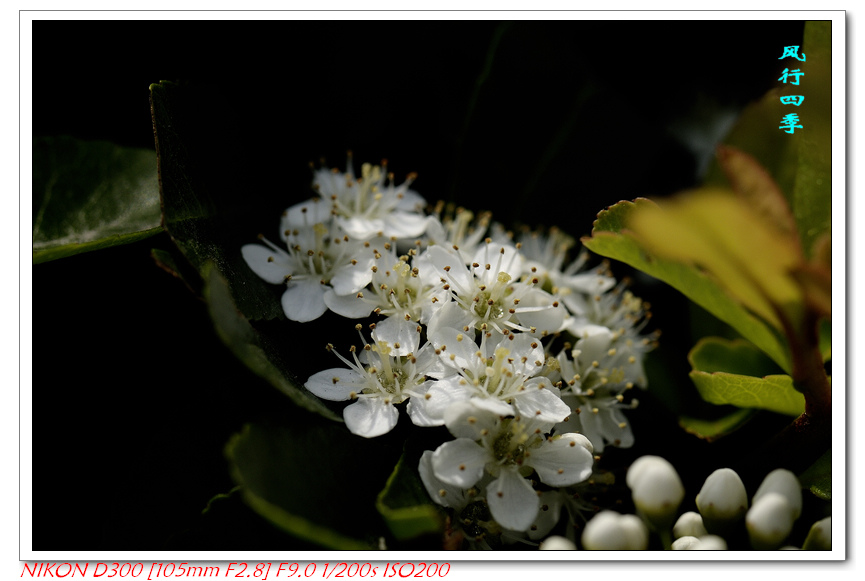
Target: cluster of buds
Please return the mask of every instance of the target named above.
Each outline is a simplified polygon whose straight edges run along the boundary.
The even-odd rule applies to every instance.
[[[404,413],[416,427],[445,426],[454,439],[424,454],[417,469],[430,496],[476,537],[491,533],[510,538],[543,538],[555,525],[564,506],[572,515],[583,508],[575,491],[593,475],[594,461],[606,446],[630,447],[635,439],[624,412],[638,403],[629,390],[647,386],[642,359],[656,344],[656,335],[642,334],[649,316],[646,305],[615,280],[606,265],[586,270],[587,254],[568,260],[576,241],[559,230],[510,232],[490,221],[490,215],[446,208],[442,203],[430,210],[421,196],[409,188],[415,175],[398,186],[383,166],[364,165],[360,177],[353,173],[350,157],[347,171],[314,169],[313,187],[319,195],[284,211],[279,229],[283,247],[260,236],[261,243],[243,246],[241,252],[250,269],[269,283],[286,285],[281,304],[288,319],[309,324],[328,311],[366,324],[352,324],[361,339],[344,357],[332,343],[326,346],[344,365],[314,373],[304,387],[324,400],[347,402],[342,414],[351,433],[372,439],[393,430]]]
[[[705,481],[695,500],[698,512],[689,511],[679,514],[679,508],[685,496],[685,491],[677,472],[669,462],[657,456],[643,456],[635,461],[628,470],[626,478],[637,511],[636,515],[605,511],[601,512],[587,523],[581,538],[582,548],[589,550],[644,550],[649,548],[651,533],[656,534],[665,548],[675,550],[726,550],[729,544],[741,545],[739,535],[747,534],[747,542],[753,550],[799,549],[788,544],[794,523],[802,513],[802,488],[796,476],[788,470],[778,468],[767,474],[749,504],[746,488],[736,472],[728,468],[717,469]],[[807,550],[831,550],[831,516],[814,523],[801,548]],[[541,544],[541,549],[554,550],[577,549],[576,540],[560,537],[550,537]]]

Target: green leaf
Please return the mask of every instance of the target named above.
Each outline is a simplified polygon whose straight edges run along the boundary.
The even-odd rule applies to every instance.
[[[810,490],[816,496],[824,500],[831,500],[832,480],[832,470],[831,449],[825,453],[811,466],[799,476],[799,480],[803,488]]]
[[[757,412],[751,409],[739,409],[730,414],[714,419],[710,420],[685,416],[679,416],[679,425],[687,432],[700,438],[711,442],[731,433],[742,426],[754,416]]]
[[[731,340],[718,337],[705,337],[700,340],[687,355],[693,369],[708,372],[722,372],[760,377],[780,373],[779,368],[760,351],[750,343],[741,339]]]
[[[185,87],[168,82],[151,85],[151,108],[157,145],[164,224],[172,239],[194,268],[201,272],[208,261],[213,261],[230,286],[231,293],[242,313],[250,320],[271,319],[285,319],[279,300],[279,287],[265,283],[247,267],[240,253],[241,244],[255,241],[257,231],[249,230],[246,238],[238,224],[238,218],[251,209],[237,206],[238,198],[249,201],[249,196],[230,195],[218,188],[222,185],[216,176],[209,175],[213,168],[194,154],[201,149],[199,129],[195,124],[196,95]]]
[[[369,550],[377,548],[379,539],[387,533],[387,528],[375,507],[375,499],[385,483],[386,476],[400,454],[398,443],[392,440],[369,440],[353,435],[341,425],[317,421],[315,417],[298,411],[281,426],[248,425],[228,443],[226,451],[234,479],[243,486],[244,499],[254,511],[290,534],[328,549],[345,550]]]
[[[713,280],[693,266],[650,256],[624,227],[625,221],[636,208],[654,204],[648,200],[640,198],[633,202],[623,201],[599,213],[594,225],[591,238],[582,238],[583,244],[593,252],[628,264],[668,284],[721,320],[728,324],[744,337],[760,348],[786,372],[791,370],[790,357],[786,341],[782,335],[761,319],[753,315],[727,293]]]
[[[217,268],[211,263],[206,263],[204,267],[205,286],[204,295],[218,334],[235,355],[253,371],[287,395],[300,406],[335,421],[342,422],[341,418],[332,411],[318,398],[300,386],[297,378],[288,371],[286,362],[282,362],[278,347],[265,335],[256,332],[249,322],[238,309],[232,299],[227,283]]]
[[[793,387],[792,377],[785,375],[772,375],[761,378],[720,372],[708,373],[696,369],[689,374],[701,396],[710,403],[721,405],[728,404],[743,408],[763,409],[791,416],[800,416],[805,408],[804,396]]]
[[[444,524],[441,510],[431,500],[419,477],[415,466],[409,466],[404,453],[379,496],[375,505],[387,523],[393,535],[399,540],[411,539],[428,533],[442,533]]]
[[[133,242],[161,233],[156,160],[153,150],[122,147],[103,141],[82,141],[69,137],[35,138],[33,144],[33,260],[36,264],[85,252]]]
[[[831,228],[831,115],[832,111],[831,94],[831,31],[832,23],[827,21],[808,21],[805,26],[802,51],[806,56],[806,61],[795,66],[805,72],[796,91],[805,97],[801,105],[796,107],[803,130],[796,130],[798,153],[792,208],[802,237],[803,248],[810,249],[817,238]]]

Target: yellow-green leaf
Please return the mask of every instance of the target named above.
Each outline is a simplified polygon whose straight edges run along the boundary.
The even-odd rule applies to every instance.
[[[652,254],[706,269],[720,285],[749,309],[780,331],[785,327],[783,319],[792,322],[792,328],[797,329],[803,302],[801,290],[788,272],[802,261],[797,246],[730,192],[708,188],[688,193],[662,206],[645,206],[631,215],[627,225],[646,249]]]
[[[694,266],[651,256],[624,227],[626,220],[635,210],[656,205],[649,200],[640,198],[633,202],[623,201],[599,213],[590,238],[585,237],[581,240],[587,248],[596,253],[628,264],[668,284],[682,293],[714,316],[728,324],[744,337],[762,350],[786,372],[791,370],[790,357],[786,341],[780,333],[745,308],[713,280]]]
[[[791,416],[799,416],[804,412],[805,406],[804,396],[793,387],[792,377],[785,375],[772,375],[762,378],[721,372],[709,373],[692,369],[690,376],[702,397],[710,403],[721,405],[728,404],[743,408],[763,409]]]
[[[757,412],[751,409],[739,409],[730,414],[714,419],[705,419],[686,416],[679,417],[679,425],[687,432],[707,441],[714,441],[734,431],[743,425],[753,417]]]

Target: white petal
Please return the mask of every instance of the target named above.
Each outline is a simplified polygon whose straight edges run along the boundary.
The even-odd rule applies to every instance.
[[[436,417],[430,414],[425,396],[432,385],[437,382],[432,381],[428,381],[420,386],[412,388],[413,396],[409,399],[406,409],[414,425],[425,427],[439,426],[444,424],[444,419],[440,416]]]
[[[368,317],[372,311],[372,306],[367,303],[355,294],[342,296],[336,294],[332,289],[328,288],[324,294],[324,301],[328,309],[344,317],[354,319]]]
[[[530,455],[524,462],[536,470],[541,481],[551,486],[561,487],[579,483],[589,478],[592,474],[593,456],[584,446],[582,441],[583,437],[573,433],[567,433],[549,440],[545,440],[539,447],[530,449]]]
[[[410,189],[407,189],[402,192],[402,197],[400,197],[395,209],[399,211],[417,213],[422,211],[427,205],[425,198],[415,191]]]
[[[563,305],[558,302],[558,306],[551,306],[557,303],[556,297],[539,289],[532,289],[521,299],[517,314],[519,321],[524,326],[536,328],[538,333],[547,332],[552,333],[560,331],[563,327],[567,312]]]
[[[427,217],[414,213],[396,211],[385,218],[383,230],[386,236],[393,236],[399,238],[413,238],[422,235],[426,229],[428,222]]]
[[[390,317],[379,323],[377,323],[375,328],[372,332],[373,339],[377,342],[385,341],[392,349],[391,355],[404,357],[417,352],[420,340],[420,335],[417,323],[394,317]]]
[[[293,273],[292,265],[290,265],[290,257],[285,253],[277,252],[270,248],[256,244],[248,244],[241,247],[241,253],[243,258],[251,270],[258,276],[264,280],[272,284],[279,284],[285,282],[285,277]]]
[[[472,398],[472,400],[459,402],[450,405],[445,412],[444,419],[449,431],[457,438],[467,438],[471,440],[480,440],[484,434],[494,430],[498,422],[498,414],[490,412],[476,405],[478,398]]]
[[[398,409],[377,396],[370,398],[362,398],[344,409],[343,416],[347,426],[352,433],[368,438],[379,436],[392,430],[398,422]]]
[[[486,462],[490,459],[487,451],[472,440],[460,438],[440,445],[433,455],[432,464],[436,477],[444,482],[467,489],[474,485],[483,475]]]
[[[284,312],[289,319],[300,322],[308,322],[319,318],[327,309],[323,296],[327,287],[316,280],[310,279],[291,283],[286,291],[282,296],[281,301]]]
[[[339,295],[354,295],[368,285],[372,279],[372,274],[371,267],[373,263],[373,257],[356,257],[357,263],[353,265],[348,262],[344,265],[334,270],[334,274],[329,281],[333,288],[335,293]]]
[[[464,387],[460,385],[460,381],[466,381],[459,377],[452,377],[435,382],[429,389],[424,397],[416,399],[418,405],[424,406],[424,413],[430,417],[441,421],[440,425],[444,423],[445,413],[448,408],[458,402],[466,402],[470,397],[470,392]]]
[[[326,224],[330,222],[332,215],[332,204],[318,198],[314,198],[292,206],[286,210],[281,220],[281,227],[282,231],[303,227],[309,227],[317,223],[322,223]]]
[[[613,338],[613,334],[611,330],[605,326],[589,325],[583,328],[581,338],[577,341],[575,349],[580,351],[579,360],[584,366],[589,365],[594,361],[601,361],[606,357]]]
[[[574,275],[560,277],[557,286],[564,287],[586,294],[593,296],[603,293],[615,286],[616,282],[615,278],[591,272],[587,272]]]
[[[546,537],[558,522],[562,506],[563,501],[561,492],[557,490],[543,492],[540,496],[540,508],[537,516],[530,528],[528,532],[529,539],[536,540]]]
[[[506,469],[501,471],[500,476],[487,486],[487,501],[492,515],[499,524],[508,529],[518,531],[525,531],[529,529],[537,516],[540,505],[540,500],[529,482],[515,470]]]
[[[304,387],[320,398],[332,401],[344,401],[350,399],[351,393],[359,393],[365,385],[365,379],[364,375],[354,370],[342,368],[335,368],[318,372],[309,378]]]
[[[435,476],[432,466],[433,451],[425,450],[418,465],[418,471],[425,488],[434,502],[442,506],[454,508],[459,510],[466,506],[468,502],[465,495],[465,490],[459,487],[448,484],[442,481]]]
[[[355,216],[349,218],[341,217],[336,217],[336,223],[352,238],[363,240],[371,238],[383,230],[385,223],[383,219],[367,219]]]
[[[560,422],[570,415],[571,410],[549,387],[539,388],[544,383],[527,384],[523,391],[516,392],[513,396],[514,406],[519,414],[526,417],[531,417],[541,421],[555,423]]]
[[[460,294],[466,294],[471,293],[475,286],[472,275],[464,265],[462,258],[455,251],[451,251],[441,246],[431,246],[423,255],[429,260],[433,268],[436,282],[442,277],[449,281],[453,290]],[[449,267],[448,271],[444,270]]]

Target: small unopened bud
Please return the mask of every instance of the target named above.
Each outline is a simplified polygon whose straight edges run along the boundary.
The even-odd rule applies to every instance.
[[[539,550],[576,550],[576,546],[573,542],[562,536],[551,536],[540,543]]]
[[[673,527],[673,536],[677,539],[688,536],[695,537],[700,537],[708,534],[703,523],[702,517],[696,512],[690,511],[682,514]]]
[[[704,527],[712,534],[722,534],[743,517],[747,510],[748,506],[747,494],[744,485],[736,472],[728,468],[723,468],[715,471],[708,477],[696,498],[696,505],[703,518]]]
[[[804,550],[831,550],[831,517],[827,517],[813,524],[806,538],[802,548]]]
[[[727,545],[724,539],[715,535],[704,535],[700,537],[688,536],[682,537],[673,542],[671,546],[672,550],[727,550]]]
[[[766,476],[752,499],[752,504],[755,505],[761,497],[771,492],[775,492],[784,496],[793,512],[793,520],[797,519],[801,515],[802,505],[802,499],[801,486],[796,476],[788,470],[778,468],[771,472]]]
[[[794,520],[793,510],[785,497],[777,492],[769,492],[761,496],[752,506],[746,516],[746,526],[752,546],[755,550],[773,550],[778,548],[789,535],[792,529]]]
[[[681,480],[674,467],[666,460],[657,456],[643,456],[635,461],[629,469],[626,477],[626,481],[632,492],[633,501],[637,509],[656,530],[668,530],[672,524],[685,493]]]
[[[621,514],[611,511],[604,511],[599,513],[588,522],[581,537],[583,548],[587,550],[644,550],[648,547],[649,532],[642,520],[638,516],[627,514]]]

